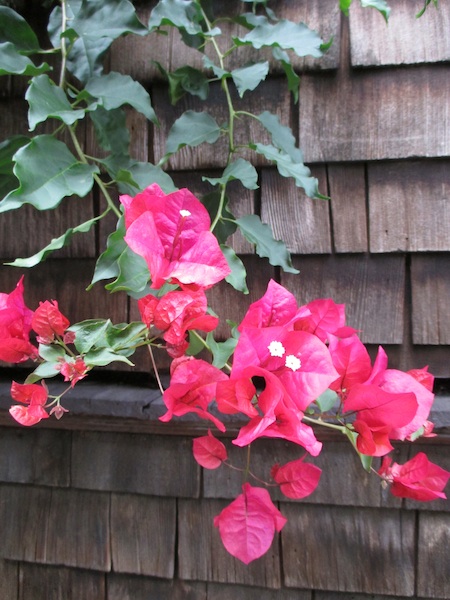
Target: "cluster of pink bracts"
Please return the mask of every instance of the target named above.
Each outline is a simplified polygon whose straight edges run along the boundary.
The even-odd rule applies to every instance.
[[[165,195],[156,184],[134,197],[121,197],[125,213],[126,241],[132,250],[146,260],[155,294],[139,299],[140,317],[149,330],[157,330],[172,358],[171,381],[163,396],[167,410],[161,421],[192,412],[210,421],[223,433],[225,424],[209,410],[213,401],[221,414],[241,414],[247,419],[233,443],[241,447],[260,437],[283,438],[301,446],[312,456],[318,455],[323,447],[308,422],[330,423],[349,437],[358,452],[366,457],[384,457],[377,474],[389,484],[394,495],[426,501],[446,497],[443,491],[450,474],[420,453],[403,465],[394,464],[388,456],[394,440],[412,440],[421,435],[431,436],[433,427],[428,418],[433,401],[433,377],[426,368],[407,372],[388,368],[386,354],[381,347],[373,364],[356,331],[346,325],[344,307],[328,299],[314,301],[299,308],[293,294],[272,280],[263,297],[251,305],[238,329],[239,337],[228,374],[203,360],[185,354],[188,347],[187,332],[191,330],[210,332],[217,326],[218,319],[208,313],[205,291],[229,275],[230,269],[210,228],[210,218],[202,204],[187,189]],[[74,335],[55,301],[42,303],[34,312],[26,307],[23,298],[23,283],[21,279],[11,294],[0,294],[0,359],[12,363],[39,359],[40,348],[56,343],[73,344]],[[266,489],[245,482],[241,495],[214,519],[225,547],[233,555],[247,563],[264,554],[271,545],[275,531],[280,531],[286,521],[272,502]],[[271,478],[289,498],[305,498],[317,487],[321,472],[318,466],[305,462],[303,458],[272,467]],[[46,409],[52,406],[45,383],[20,384],[13,382],[11,392],[13,399],[20,403],[9,410],[20,424],[31,425],[50,415]],[[209,433],[193,441],[194,458],[205,468],[216,468],[227,461],[226,449],[221,441]],[[92,369],[85,357],[72,353],[55,366],[72,386]],[[332,411],[322,412],[318,398],[331,390],[336,400]],[[59,402],[49,411],[60,418],[65,410]],[[164,292],[166,284],[178,285],[178,289]],[[39,348],[30,341],[31,330],[35,333]]]

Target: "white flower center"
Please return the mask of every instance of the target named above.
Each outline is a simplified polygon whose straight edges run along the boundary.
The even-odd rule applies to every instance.
[[[188,217],[192,214],[191,213],[190,211],[185,209],[181,209],[179,212],[182,217]]]
[[[295,372],[296,371],[301,368],[301,362],[299,358],[293,355],[287,355],[286,358],[285,362],[285,366]]]
[[[271,341],[268,347],[269,352],[271,356],[276,357],[281,357],[285,354],[285,349],[281,342],[277,341]]]

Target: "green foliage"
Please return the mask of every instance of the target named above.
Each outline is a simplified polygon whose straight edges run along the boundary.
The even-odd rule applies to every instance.
[[[205,142],[212,144],[216,142],[220,135],[220,129],[214,118],[206,112],[196,112],[189,110],[176,120],[169,132],[166,144],[167,157],[186,146],[195,147]]]

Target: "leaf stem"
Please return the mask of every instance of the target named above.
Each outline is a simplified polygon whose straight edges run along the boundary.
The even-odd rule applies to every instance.
[[[62,57],[61,64],[59,84],[59,87],[64,89],[65,85],[65,76],[67,61],[67,48],[66,39],[63,34],[65,33],[67,24],[67,9],[66,0],[61,0],[61,49],[61,53]]]
[[[325,427],[333,429],[340,431],[345,434],[346,427],[342,425],[338,425],[324,421],[320,418],[313,418],[305,416],[303,416],[302,420],[307,422]]]

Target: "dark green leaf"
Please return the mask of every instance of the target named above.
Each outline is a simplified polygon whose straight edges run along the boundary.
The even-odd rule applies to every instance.
[[[160,0],[154,9],[152,10],[148,24],[149,29],[152,30],[164,25],[173,26],[179,30],[193,36],[202,33],[202,29],[201,24],[203,20],[200,4],[194,0]]]
[[[110,234],[108,237],[106,250],[99,256],[95,268],[94,273],[89,289],[98,281],[106,279],[111,279],[119,275],[119,268],[117,262],[120,256],[125,250],[127,245],[123,238],[124,238],[125,232],[124,217],[122,216],[118,221],[116,231]]]
[[[279,61],[281,64],[286,76],[288,85],[288,89],[293,95],[295,103],[298,103],[299,96],[300,78],[296,73],[293,68],[289,57],[287,53],[279,48],[277,47],[272,49],[272,53],[275,59]]]
[[[291,257],[283,241],[274,239],[272,231],[269,225],[262,223],[260,219],[257,215],[247,215],[237,219],[235,219],[242,233],[246,239],[255,245],[256,253],[261,257],[267,257],[271,265],[276,266],[281,266],[285,272],[296,274],[300,272],[292,266]]]
[[[222,244],[221,249],[232,272],[226,277],[226,281],[235,289],[245,294],[249,293],[246,282],[246,270],[244,265],[241,260],[236,254],[233,249],[226,245]]]
[[[297,148],[295,138],[290,128],[281,124],[278,118],[278,116],[267,111],[265,111],[256,117],[260,122],[271,135],[272,141],[274,145],[285,153],[289,155],[293,162],[298,163],[303,163],[303,155],[300,149]]]
[[[226,168],[221,178],[214,178],[202,177],[203,181],[207,181],[213,185],[226,185],[229,181],[238,180],[248,189],[252,189],[253,190],[258,188],[257,182],[258,176],[256,169],[251,163],[239,157],[235,162],[229,164]]]
[[[416,18],[420,18],[425,12],[428,6],[429,6],[432,2],[436,9],[437,7],[438,9],[438,0],[425,0],[424,7],[416,14]]]
[[[148,267],[146,261],[140,256],[135,254],[127,245],[119,257],[117,263],[119,272],[117,278],[112,282],[106,285],[105,288],[112,292],[122,291],[138,293],[146,287],[150,277]]]
[[[195,112],[190,110],[182,114],[175,122],[170,130],[167,139],[166,148],[168,155],[172,154],[185,146],[195,147],[204,142],[212,143],[216,142],[220,135],[220,129],[214,118],[205,112]]]
[[[32,29],[28,24],[23,17],[10,8],[5,6],[0,6],[0,42],[11,42],[20,51],[31,53],[38,51],[40,49],[37,37]]]
[[[28,118],[30,131],[34,130],[37,124],[42,123],[50,117],[58,119],[69,125],[84,117],[85,113],[84,109],[73,109],[64,91],[53,83],[47,75],[40,75],[33,78],[27,91],[25,97],[29,104]]]
[[[165,193],[170,193],[177,190],[170,176],[159,167],[150,163],[138,162],[132,162],[131,160],[126,169],[119,169],[119,171],[114,171],[109,168],[111,163],[109,160],[104,160],[109,171],[117,181],[120,192],[124,194],[135,195],[137,191],[141,191],[150,185],[154,183],[158,184]],[[123,164],[123,160],[119,160],[118,165]]]
[[[189,356],[194,356],[198,354],[206,348],[204,344],[193,331],[189,331],[189,346],[185,354]]]
[[[148,328],[141,322],[133,322],[117,325],[113,325],[111,324],[106,333],[105,344],[110,348],[116,351],[123,351],[128,349],[130,354],[134,352],[135,346],[138,342],[144,340]]]
[[[13,172],[14,163],[13,158],[14,154],[22,147],[29,143],[29,138],[19,135],[18,136],[14,136],[0,143],[0,198],[2,198],[13,189],[16,189],[19,183]]]
[[[125,356],[111,349],[107,348],[95,348],[87,353],[84,358],[85,362],[88,366],[106,366],[116,361],[125,363],[131,366],[135,365]]]
[[[390,13],[391,9],[390,8],[385,0],[361,0],[362,7],[370,7],[374,8],[380,12],[384,17],[387,23]]]
[[[257,49],[264,47],[278,47],[285,50],[290,49],[299,57],[310,55],[314,57],[322,57],[321,46],[323,42],[319,35],[302,23],[299,24],[283,19],[272,25],[266,18],[265,23],[259,24],[242,38],[232,38],[236,45],[250,45]]]
[[[51,68],[49,66],[46,62],[37,67],[28,57],[20,53],[12,43],[8,42],[0,43],[0,75],[14,74],[31,76],[38,75],[47,71]]]
[[[328,199],[319,193],[318,188],[318,180],[311,175],[310,169],[300,162],[294,162],[290,156],[284,152],[271,145],[251,144],[250,147],[254,149],[257,153],[262,154],[267,159],[275,163],[280,174],[285,177],[291,177],[294,179],[296,186],[303,188],[309,197],[313,198]]]
[[[129,130],[126,124],[126,116],[124,110],[120,108],[112,110],[105,110],[102,106],[98,106],[96,110],[88,114],[93,123],[95,132],[99,145],[105,150],[110,152],[115,156],[121,156],[120,164],[123,164],[124,158],[128,155],[130,140],[130,135]]]
[[[235,69],[231,72],[231,76],[241,98],[242,98],[245,92],[254,90],[267,76],[269,71],[269,65],[268,61],[264,61],[240,68]]]
[[[100,217],[96,217],[74,228],[70,228],[62,235],[57,238],[52,239],[50,243],[40,251],[32,256],[27,258],[18,258],[10,263],[4,263],[10,266],[25,268],[30,268],[44,261],[50,253],[63,247],[69,244],[74,234],[79,233],[85,233],[89,231],[93,225],[98,221]]]
[[[85,354],[95,346],[97,342],[105,338],[106,332],[111,322],[110,320],[100,319],[89,319],[73,325],[69,327],[69,331],[75,332],[75,341],[74,343],[75,347],[80,354]]]
[[[357,441],[358,433],[352,429],[346,428],[344,433],[352,444],[360,460],[363,467],[367,472],[371,471],[372,462],[374,457],[360,453],[357,448]]]
[[[216,368],[221,369],[226,365],[230,357],[233,353],[236,347],[238,340],[234,338],[230,338],[223,342],[216,342],[212,333],[210,331],[206,337],[206,341],[213,355],[213,361],[212,363]]]
[[[352,1],[353,0],[339,0],[339,6],[341,11],[347,16],[349,15],[349,9],[351,5]]]
[[[29,144],[28,144],[17,151],[14,157],[15,163],[14,172],[20,183],[20,187],[8,194],[0,204],[0,212],[16,209],[27,203],[32,205],[39,210],[48,210],[56,207],[64,197],[75,195],[83,197],[91,190],[93,183],[93,174],[99,171],[97,167],[79,162],[68,149],[66,145],[49,135],[36,136]]]
[[[149,94],[141,84],[134,80],[129,76],[114,72],[111,72],[106,75],[89,79],[85,87],[86,91],[93,97],[97,99],[104,108],[109,111],[120,107],[126,104],[130,105],[137,111],[141,113],[151,121],[157,123],[156,115],[152,107]]]

